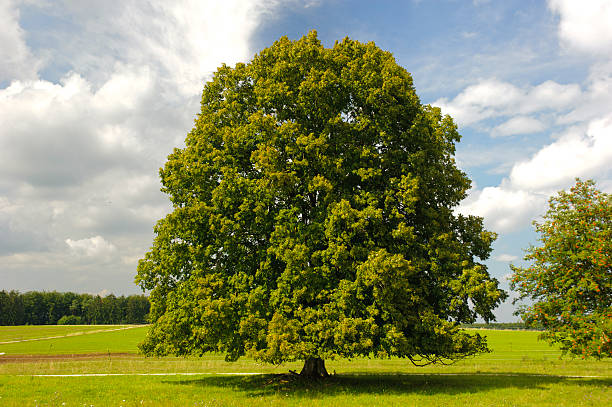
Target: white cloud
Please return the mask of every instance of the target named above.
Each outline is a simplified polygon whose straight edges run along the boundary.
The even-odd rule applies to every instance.
[[[534,153],[538,150],[537,146],[527,146],[510,138],[498,138],[493,145],[474,143],[461,143],[457,146],[456,159],[460,168],[465,169],[485,168],[486,173],[503,174],[508,174],[515,162],[522,160],[527,156]]]
[[[36,70],[39,65],[39,61],[33,56],[25,41],[25,34],[19,25],[19,11],[13,1],[7,0],[0,1],[0,31],[0,62],[0,82],[18,79],[28,79],[36,77]]]
[[[517,160],[515,155],[506,177],[498,185],[473,191],[460,207],[460,211],[483,216],[488,227],[499,232],[506,232],[526,227],[529,221],[543,214],[546,208],[546,198],[560,190],[570,187],[576,177],[595,179],[603,190],[610,185],[612,154],[612,66],[612,2],[595,0],[580,2],[569,0],[548,0],[549,8],[560,17],[558,31],[559,39],[568,52],[589,54],[594,62],[582,87],[577,84],[562,84],[552,81],[546,81],[535,86],[520,86],[492,79],[484,80],[466,88],[453,99],[439,99],[443,111],[452,114],[460,125],[474,127],[481,131],[489,131],[491,136],[496,137],[543,132],[549,127],[551,139],[527,156]],[[501,124],[491,125],[494,119],[505,119]]]
[[[139,2],[131,2],[122,17],[116,22],[121,32],[126,34],[130,46],[131,58],[137,61],[155,61],[161,65],[181,91],[189,95],[197,94],[201,92],[203,78],[213,71],[222,63],[232,64],[249,57],[248,38],[257,25],[258,2],[239,0],[231,0],[222,2],[191,0],[180,2],[161,2],[151,5],[144,5]]]
[[[450,114],[461,126],[469,126],[490,118],[523,115],[554,110],[561,110],[571,108],[581,95],[580,87],[575,84],[564,85],[551,81],[546,81],[536,86],[528,86],[521,88],[510,83],[492,79],[488,79],[467,87],[453,99],[441,98],[431,104],[440,106],[444,114]]]
[[[558,33],[561,40],[564,45],[571,49],[602,56],[609,58],[612,47],[612,2],[609,0],[586,0],[582,1],[570,0],[549,0],[548,5],[553,12],[559,14],[560,18],[558,29]]]
[[[114,116],[122,112],[129,112],[134,110],[140,108],[146,97],[148,92],[152,89],[154,78],[149,68],[145,66],[140,68],[125,66],[118,64],[113,71],[109,79],[100,89],[96,91],[92,101],[92,105],[108,116]]]
[[[274,9],[287,3],[242,0],[212,1],[185,0],[176,2],[123,0],[62,2],[39,0],[27,4],[21,12],[45,21],[43,25],[30,25],[26,33],[19,25],[19,11],[12,3],[0,0],[0,58],[0,149],[0,265],[0,278],[6,286],[24,289],[76,289],[90,292],[95,287],[124,291],[134,288],[135,259],[142,257],[151,243],[153,224],[169,210],[168,200],[159,190],[158,170],[173,147],[181,145],[197,114],[204,81],[223,63],[232,64],[252,58],[251,37],[263,18],[270,17]],[[29,283],[22,278],[25,269],[30,273]],[[29,50],[25,42],[26,34],[28,42],[39,47]]]
[[[504,107],[510,102],[515,103],[520,97],[520,90],[511,84],[495,80],[485,80],[476,85],[469,86],[452,100],[450,101],[446,98],[441,98],[431,104],[441,107],[444,114],[450,114],[460,125],[467,126],[487,118],[498,115],[497,110]]]
[[[593,120],[585,127],[574,127],[569,129],[558,139],[542,148],[528,159],[514,164],[508,177],[504,179],[500,185],[472,191],[469,197],[460,205],[459,212],[483,216],[487,227],[497,232],[508,232],[528,226],[528,222],[545,213],[547,197],[572,185],[576,177],[607,181],[612,173],[612,114],[601,119]]]
[[[513,186],[530,190],[536,190],[549,189],[566,185],[576,177],[589,178],[595,176],[604,176],[611,171],[612,155],[612,115],[601,119],[592,121],[585,132],[580,129],[572,129],[559,139],[543,148],[527,161],[517,163],[513,168],[510,174],[510,180]]]
[[[517,109],[519,113],[525,114],[545,110],[562,110],[572,106],[578,101],[581,96],[582,92],[579,85],[575,84],[560,84],[550,80],[533,87],[527,87],[524,91],[522,99],[518,106],[511,106],[510,111]]]
[[[541,132],[545,129],[545,125],[539,120],[526,116],[516,116],[499,125],[492,129],[491,134],[492,137],[500,137]]]
[[[474,191],[466,200],[462,202],[458,209],[459,213],[476,215],[484,217],[485,225],[487,228],[496,232],[507,232],[523,228],[528,222],[528,220],[539,214],[545,206],[546,201],[546,197],[526,191],[513,189],[506,186],[501,186],[497,187],[485,187],[484,189]]]
[[[61,19],[70,19],[80,35],[60,29],[51,32],[61,43],[56,46],[63,52],[54,53],[54,63],[67,65],[96,84],[106,81],[109,68],[117,62],[128,65],[145,66],[157,73],[161,81],[177,90],[184,96],[197,96],[202,90],[203,81],[223,63],[230,65],[250,59],[251,55],[249,40],[262,18],[270,14],[281,3],[258,0],[225,0],[221,2],[213,0],[144,1],[130,0],[108,0],[103,3],[92,1],[64,2],[46,2],[39,6],[41,11]],[[49,36],[49,31],[30,35]]]
[[[65,240],[65,242],[73,252],[79,255],[90,257],[98,257],[110,255],[116,251],[116,247],[111,243],[107,241],[101,236],[94,236],[94,237],[77,240],[73,240],[69,238]]]
[[[13,182],[24,182],[34,185],[75,185],[116,165],[132,167],[139,144],[140,131],[144,130],[135,119],[145,114],[143,99],[150,95],[151,83],[140,69],[136,72],[122,72],[113,74],[108,82],[98,92],[93,92],[91,84],[77,74],[72,73],[57,84],[42,80],[13,82],[8,88],[0,90],[0,171]],[[115,88],[111,97],[108,93],[107,84]],[[115,86],[117,81],[125,83],[120,87]]]
[[[501,262],[510,262],[514,261],[518,259],[518,256],[508,254],[502,253],[504,254],[500,254],[495,257],[494,260]]]
[[[581,97],[577,99],[573,109],[566,114],[559,115],[556,122],[561,125],[566,125],[590,120],[600,118],[609,114],[612,106],[612,58],[606,62],[599,62],[591,67],[586,90]]]

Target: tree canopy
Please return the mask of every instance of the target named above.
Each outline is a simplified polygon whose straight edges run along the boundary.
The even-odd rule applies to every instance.
[[[207,351],[223,351],[229,361],[247,355],[269,363],[359,356],[401,356],[419,364],[462,358],[487,349],[484,337],[461,330],[458,324],[494,319],[492,311],[506,296],[481,262],[489,256],[495,234],[485,230],[480,217],[459,215],[454,210],[470,186],[470,181],[454,161],[455,144],[460,138],[455,124],[437,108],[419,103],[410,74],[396,63],[392,55],[374,46],[347,39],[325,49],[313,32],[295,42],[283,37],[247,63],[221,67],[204,87],[200,112],[182,149],[175,149],[160,172],[163,189],[173,203],[173,211],[157,223],[152,248],[139,263],[136,281],[150,293],[152,326],[141,348],[146,354],[200,354]]]
[[[511,266],[514,273],[510,285],[519,293],[518,301],[528,299],[531,303],[527,305],[522,305],[518,312],[527,324],[540,324],[546,331],[540,336],[551,343],[558,344],[565,353],[585,357],[612,357],[612,269],[611,265],[612,241],[612,195],[598,191],[593,181],[578,181],[568,192],[562,191],[549,199],[549,207],[541,222],[533,222],[541,244],[527,248],[525,259],[533,264],[528,267]]]

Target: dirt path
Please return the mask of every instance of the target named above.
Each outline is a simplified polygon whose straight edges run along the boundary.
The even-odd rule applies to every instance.
[[[36,338],[32,338],[17,340],[8,341],[0,342],[0,345],[16,343],[34,341],[53,339],[58,339],[68,337],[99,333],[106,332],[110,332],[123,330],[137,328],[145,325],[132,325],[134,326],[120,327],[122,328],[104,329],[94,330],[69,333],[64,335],[46,337]]]

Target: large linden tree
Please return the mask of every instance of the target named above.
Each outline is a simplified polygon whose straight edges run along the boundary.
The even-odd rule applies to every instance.
[[[192,355],[211,351],[224,352],[228,361],[245,355],[269,363],[304,360],[303,376],[327,376],[323,360],[358,356],[403,357],[417,364],[452,361],[487,350],[484,337],[461,330],[458,324],[493,319],[492,311],[506,296],[481,262],[489,256],[495,233],[484,230],[481,218],[454,213],[471,182],[454,162],[455,143],[460,139],[455,123],[436,108],[419,103],[410,74],[396,63],[392,55],[373,45],[347,39],[326,49],[312,32],[296,42],[283,37],[247,63],[221,67],[204,87],[200,113],[183,149],[175,149],[160,172],[163,189],[173,203],[173,211],[156,224],[154,245],[139,263],[136,281],[150,293],[152,327],[141,349],[151,355]]]

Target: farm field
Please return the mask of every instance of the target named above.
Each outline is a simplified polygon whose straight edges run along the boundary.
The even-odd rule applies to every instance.
[[[201,358],[145,358],[137,354],[137,343],[142,340],[147,328],[141,327],[119,330],[115,327],[0,327],[0,343],[16,337],[15,328],[22,328],[21,338],[39,338],[35,340],[0,345],[0,376],[0,406],[242,406],[277,406],[421,405],[522,406],[537,405],[550,406],[607,405],[612,396],[612,362],[604,361],[559,358],[561,352],[537,340],[537,331],[479,331],[487,335],[492,352],[448,366],[414,367],[405,361],[396,358],[387,360],[365,359],[326,361],[328,372],[337,374],[325,381],[304,383],[293,380],[287,371],[300,369],[300,363],[277,366],[261,365],[245,358],[233,363],[224,362],[222,355],[209,354]],[[50,336],[64,336],[60,338],[39,339]],[[107,328],[116,330],[93,333]]]
[[[43,326],[0,326],[0,344],[5,344],[9,342],[32,340],[38,340],[51,337],[60,336],[72,336],[103,331],[109,331],[128,328],[139,327],[131,325],[47,325]]]
[[[144,337],[147,327],[130,325],[110,325],[106,326],[40,326],[0,327],[0,352],[12,355],[34,354],[39,355],[62,354],[109,353],[137,353],[137,345]]]

